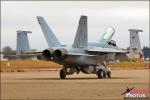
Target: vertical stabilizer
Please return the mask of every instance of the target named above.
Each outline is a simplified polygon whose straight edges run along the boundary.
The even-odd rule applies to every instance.
[[[74,42],[73,46],[74,48],[87,47],[88,43],[88,38],[87,25],[87,16],[81,16],[79,22],[78,28]]]
[[[130,50],[129,48],[130,52],[130,56],[129,54],[131,60],[135,60],[141,58],[142,56],[142,52],[141,47],[140,40],[138,32],[144,32],[141,30],[133,29],[129,29],[130,33]]]
[[[17,54],[21,54],[21,53],[30,51],[30,48],[28,38],[27,33],[33,33],[30,31],[24,31],[18,30],[17,33],[17,48],[16,52]]]
[[[56,37],[46,22],[42,16],[37,16],[37,19],[39,23],[43,33],[45,37],[49,47],[53,47],[60,46],[61,45],[59,41],[58,41]]]

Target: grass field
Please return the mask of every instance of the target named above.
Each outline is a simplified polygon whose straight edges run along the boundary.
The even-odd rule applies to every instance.
[[[116,64],[112,64],[111,67],[114,68],[132,68],[130,67],[134,68],[145,67],[145,64],[148,62],[140,61],[132,62],[128,61],[124,61]]]
[[[62,67],[62,65],[57,64],[53,62],[47,61],[42,61],[36,60],[38,61],[30,60],[12,60],[10,61],[1,61],[1,71],[8,72],[13,71],[11,72],[16,71],[23,71],[25,69],[58,69]],[[141,61],[134,62],[124,61],[125,62],[121,62],[116,64],[113,64],[109,67],[114,68],[132,68],[143,67],[145,66],[145,62]]]
[[[59,69],[62,65],[57,64],[49,61],[44,61],[36,60],[38,61],[30,60],[13,60],[9,61],[1,61],[1,71],[17,71],[15,70],[20,71],[22,71],[24,69],[55,69],[53,68],[57,69],[58,68]]]

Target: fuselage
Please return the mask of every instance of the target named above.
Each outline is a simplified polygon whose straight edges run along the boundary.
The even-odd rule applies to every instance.
[[[106,60],[114,60],[115,53],[110,53],[108,54],[103,52],[101,53],[95,53],[94,51],[94,53],[86,51],[87,49],[102,48],[104,49],[109,48],[116,50],[117,49],[121,49],[116,46],[110,45],[106,42],[101,42],[103,43],[89,43],[87,47],[75,48],[71,45],[63,45],[56,47],[58,46],[51,48],[46,49],[49,50],[51,54],[52,55],[50,60],[51,60],[57,63],[65,65],[78,65],[82,66],[87,65],[97,65],[102,63]]]

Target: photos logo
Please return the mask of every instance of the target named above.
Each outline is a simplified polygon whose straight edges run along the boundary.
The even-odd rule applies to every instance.
[[[150,90],[148,88],[136,89],[134,88],[136,87],[129,88],[127,87],[126,91],[120,95],[124,95],[124,99],[129,100],[149,100],[149,96]]]

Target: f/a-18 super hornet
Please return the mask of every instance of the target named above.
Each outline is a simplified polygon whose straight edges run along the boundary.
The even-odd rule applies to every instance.
[[[106,78],[106,77],[110,78],[111,76],[111,72],[108,66],[109,66],[109,61],[120,60],[126,60],[127,58],[126,53],[128,52],[125,50],[117,47],[115,41],[111,40],[111,39],[115,32],[113,27],[111,27],[107,28],[101,39],[96,43],[88,43],[87,16],[83,16],[83,14],[80,18],[78,27],[77,31],[73,45],[62,45],[58,40],[46,22],[42,16],[37,16],[38,23],[39,23],[47,42],[49,47],[41,52],[40,53],[37,57],[38,59],[43,60],[52,61],[59,64],[63,65],[63,67],[60,71],[60,77],[61,79],[65,79],[66,77],[66,75],[71,75],[75,73],[75,71],[78,75],[81,71],[82,72],[86,74],[95,74],[99,77],[97,78]]]

